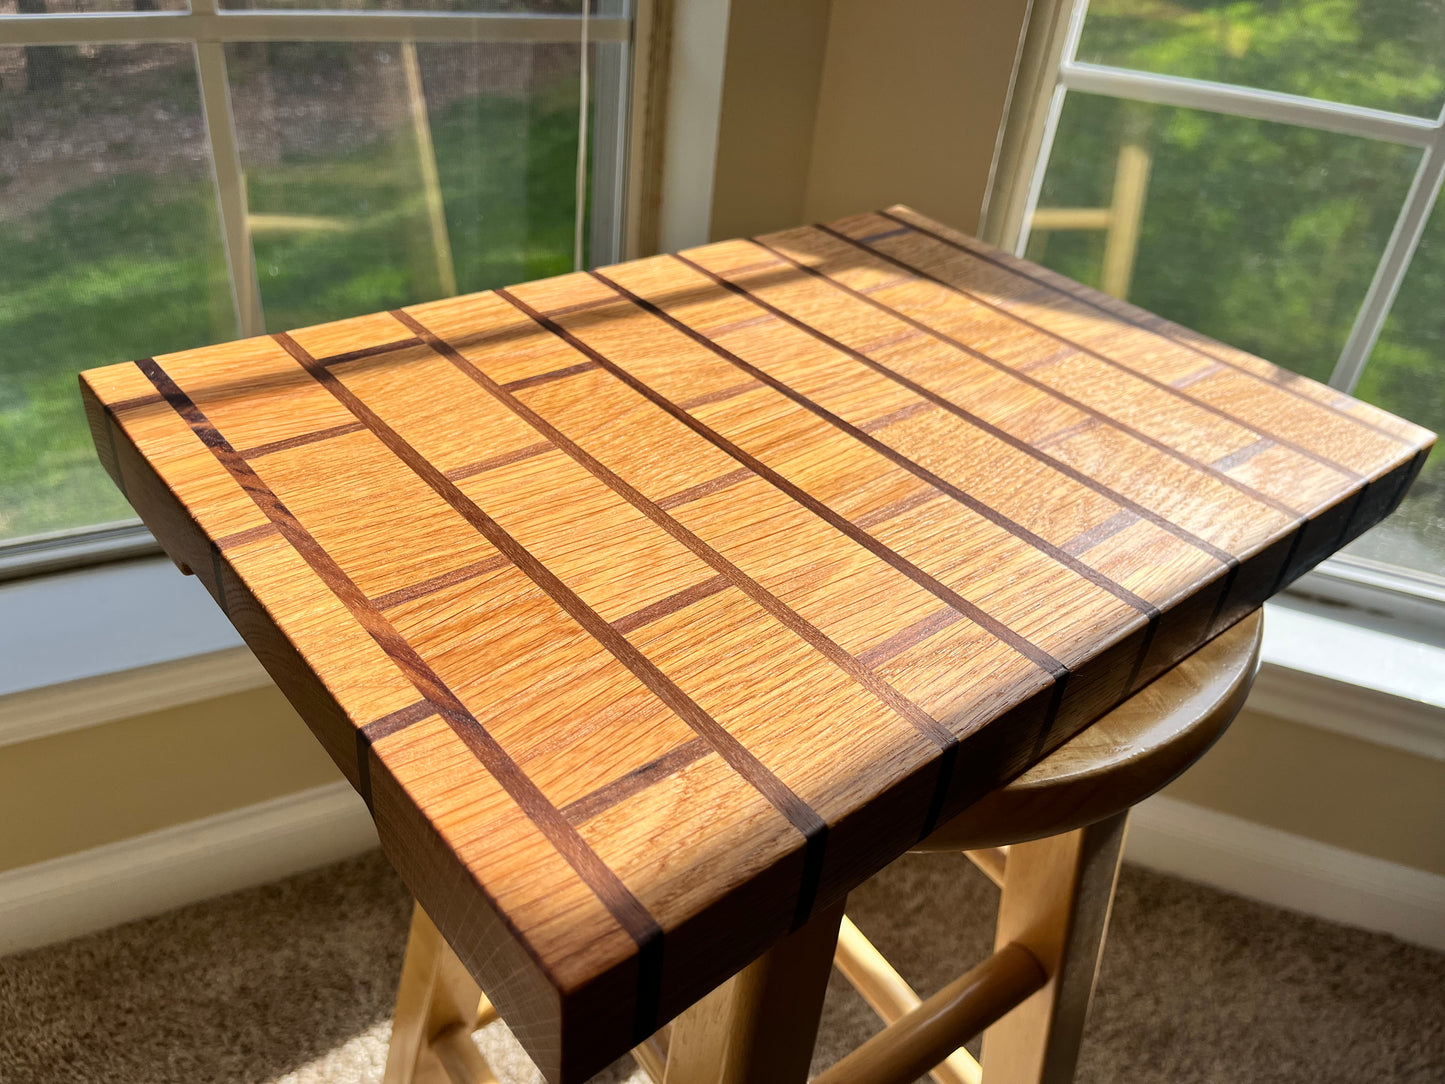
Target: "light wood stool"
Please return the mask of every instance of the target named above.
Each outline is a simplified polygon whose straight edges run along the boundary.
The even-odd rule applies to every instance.
[[[831,963],[837,967],[888,1026],[818,1077],[814,1084],[902,1084],[928,1072],[938,1084],[1054,1082],[1071,1080],[1106,931],[1129,809],[1190,766],[1228,726],[1241,707],[1257,668],[1263,621],[1258,611],[1196,652],[1006,786],[993,791],[916,845],[917,852],[963,852],[1002,889],[994,955],[923,1001],[844,914],[842,901],[826,909],[633,1052],[639,1063],[660,1084],[795,1084],[806,1079]],[[495,1080],[470,1035],[497,1014],[423,910],[415,907],[396,1008],[384,1084],[483,1084]],[[981,1031],[985,1034],[982,1066],[961,1047]]]

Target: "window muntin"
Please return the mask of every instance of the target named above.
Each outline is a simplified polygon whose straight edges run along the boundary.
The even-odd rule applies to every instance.
[[[55,567],[50,548],[68,563],[83,562],[89,533],[98,559],[135,549],[112,528],[136,520],[96,462],[73,379],[79,369],[571,270],[576,238],[584,263],[620,258],[630,62],[630,4],[601,0],[583,17],[578,0],[407,11],[389,0],[378,10],[217,12],[214,0],[196,0],[188,10],[81,0],[0,0],[0,249],[0,577]],[[582,40],[590,63],[584,205],[578,212]],[[51,102],[50,127],[27,126],[39,97]],[[299,81],[286,72],[309,51],[319,65]],[[65,179],[39,183],[45,168]]]
[[[1037,158],[1009,182],[1025,209],[1019,233],[999,241],[1174,319],[1193,325],[1438,430],[1445,384],[1445,307],[1440,304],[1441,227],[1422,232],[1445,178],[1445,38],[1435,33],[1409,45],[1413,77],[1404,80],[1399,65],[1375,64],[1368,54],[1305,63],[1280,28],[1324,15],[1355,28],[1354,35],[1336,35],[1336,47],[1383,40],[1379,29],[1438,17],[1440,0],[1196,0],[1167,6],[1147,0],[1066,0],[1054,10],[1062,50],[1056,73],[1037,88],[1048,109],[1035,113],[1043,135]],[[1398,589],[1414,593],[1422,582],[1445,581],[1445,470],[1438,452],[1430,460],[1402,510],[1323,570],[1342,581],[1360,579],[1344,566],[1368,554],[1372,581],[1392,575],[1383,561],[1396,562]],[[1275,22],[1268,34],[1235,41],[1258,71],[1266,44],[1275,58],[1273,76],[1245,75],[1192,46],[1182,46],[1209,19],[1214,25]],[[1254,135],[1242,145],[1223,139],[1217,154],[1197,160],[1198,177],[1170,186],[1146,144],[1165,140],[1168,154],[1184,156],[1220,131],[1249,132]],[[1260,294],[1257,301],[1231,283],[1205,282],[1191,295],[1190,241],[1205,237]],[[1270,189],[1253,166],[1277,156],[1287,196],[1293,161],[1295,200],[1277,197],[1278,213],[1261,234],[1250,230],[1248,199]],[[1162,136],[1146,122],[1148,112],[1172,117]],[[1347,77],[1370,92],[1337,93],[1338,80]],[[1122,191],[1140,209],[1132,219],[1120,212]],[[1162,228],[1172,222],[1178,243]]]
[[[1445,0],[1267,0],[1092,0],[1076,52],[1078,61],[1267,90],[1431,118],[1445,105]]]

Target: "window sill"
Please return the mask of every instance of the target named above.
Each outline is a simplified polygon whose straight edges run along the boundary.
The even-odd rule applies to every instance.
[[[268,684],[270,680],[198,581],[180,574],[166,558],[149,558],[0,584],[0,747]]]
[[[199,583],[182,575],[165,559],[144,559],[0,585],[0,746],[269,685],[269,679]],[[1250,709],[1436,759],[1445,760],[1445,647],[1410,632],[1359,623],[1353,611],[1288,594],[1268,604],[1261,672],[1249,700]]]

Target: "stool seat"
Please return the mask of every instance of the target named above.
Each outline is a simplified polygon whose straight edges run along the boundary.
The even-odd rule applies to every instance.
[[[1133,806],[1172,781],[1210,747],[1239,712],[1258,666],[1263,624],[1261,611],[1255,611],[1156,679],[1005,786],[989,792],[911,849],[921,852],[969,850],[1002,846],[1065,832],[1106,819]]]

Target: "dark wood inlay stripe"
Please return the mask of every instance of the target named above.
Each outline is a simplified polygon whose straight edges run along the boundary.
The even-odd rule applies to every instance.
[[[1015,322],[1026,326],[1063,344],[1189,403],[1202,410],[1258,435],[1272,438],[1279,444],[1352,480],[1361,480],[1363,475],[1322,455],[1238,417],[1167,382],[1159,380],[1035,322],[966,288],[962,287],[823,224],[817,224],[814,228],[898,266],[918,276],[967,297]]]
[[[882,665],[940,631],[963,619],[961,614],[949,606],[911,624],[878,644],[860,653],[859,660],[870,667]]]
[[[826,835],[827,824],[729,732],[501,526],[333,375],[310,360],[304,350],[284,335],[277,340],[341,402],[369,427],[407,466],[527,576],[700,736],[704,737],[734,769],[780,811],[809,842]],[[571,442],[450,346],[402,310],[392,314],[421,336],[428,346],[530,421],[529,415],[543,424],[536,427],[569,454],[574,454]]]
[[[158,394],[149,394],[120,400],[107,404],[107,408],[118,415],[126,411],[142,407],[166,403],[164,397]]]
[[[563,807],[561,812],[572,823],[579,826],[712,752],[711,746],[701,738],[695,738],[648,763],[604,785]]]
[[[932,405],[943,409],[971,425],[1102,496],[1226,565],[1238,562],[1234,555],[1115,490],[1115,489],[999,427],[859,350],[855,349],[769,303],[744,287],[699,268],[716,282],[728,284],[743,295],[829,346],[911,391],[923,401],[918,407]],[[814,277],[831,281],[814,269],[796,263]]]
[[[1269,384],[1305,401],[1332,411],[1338,415],[1404,445],[1409,445],[1408,441],[1384,428],[1350,413],[1336,404],[1324,402],[1302,393],[1285,383],[1293,374],[1268,375],[1256,372],[1170,332],[1160,317],[1138,310],[1139,316],[1132,311],[1135,307],[1123,301],[1117,308],[1064,288],[1049,279],[1029,272],[987,253],[962,244],[934,231],[915,225],[888,211],[880,211],[880,215],[902,224],[906,231],[924,234],[979,260],[990,263],[1017,276],[1028,279],[1136,327],[1149,332],[1255,379]],[[888,235],[875,235],[865,240],[879,240]]]
[[[601,363],[609,373],[744,465],[750,471],[771,484],[928,590],[944,600],[1057,680],[1067,674],[1067,668],[1053,657],[867,533],[686,411],[615,363],[605,359]],[[566,336],[585,352],[592,350],[565,331]]]
[[[543,441],[444,472],[447,478],[453,481],[460,481],[494,469],[514,464],[543,454],[555,448],[549,441]]]
[[[370,754],[372,745],[377,741],[414,723],[437,714],[437,708],[428,701],[423,700],[388,714],[357,729],[355,736],[358,780],[357,789],[369,810],[374,813],[371,778]]]
[[[870,243],[909,233],[911,230],[905,226],[903,227],[895,228],[882,231],[869,235],[862,239]]]
[[[866,530],[888,521],[932,500],[942,499],[944,495],[930,488],[924,488],[868,513],[863,514],[852,521],[857,527]]]
[[[861,423],[859,428],[868,433],[873,433],[926,412],[936,409],[935,404],[925,401],[920,401],[901,408],[886,415]]]
[[[438,713],[437,707],[429,701],[422,700],[392,712],[373,721],[360,728],[360,732],[364,734],[369,745]]]
[[[739,384],[707,393],[682,401],[679,405],[689,410],[699,407],[729,400],[763,386],[758,381],[750,380]]]
[[[463,566],[373,598],[372,602],[379,609],[384,610],[425,596],[450,586],[476,578],[512,563],[504,556],[498,555],[491,558]]]
[[[658,601],[613,621],[613,628],[625,635],[670,614],[685,608],[693,603],[714,595],[731,586],[727,576],[720,575],[686,588]]]
[[[348,351],[318,359],[318,364],[329,367],[385,354],[421,345],[419,340],[414,337],[407,338]]]
[[[1019,367],[1008,365],[945,333],[936,329],[893,307],[851,287],[827,273],[809,266],[780,253],[782,257],[804,272],[816,276],[834,288],[858,299],[981,362],[1024,383],[1110,427],[1115,429],[1275,510],[1301,521],[1303,516],[1299,510],[1235,479],[1143,432],[1113,418],[1028,374]],[[969,412],[954,404],[944,408],[963,416]],[[753,242],[774,252],[764,241],[754,238]],[[920,394],[936,395],[919,384]],[[908,380],[899,374],[900,382]]]
[[[276,524],[281,533],[426,700],[430,702],[453,730],[587,885],[640,948],[661,940],[662,929],[611,868],[607,866],[443,681],[368,599],[356,584],[226,440],[191,399],[152,358],[135,363],[253,501]],[[326,384],[343,387],[333,374],[286,336],[277,339],[295,357],[298,352],[309,359],[306,368]]]
[[[1262,438],[1251,443],[1242,448],[1227,454],[1214,461],[1212,465],[1217,469],[1226,472],[1242,465],[1257,455],[1275,446],[1274,442],[1266,438]]]
[[[697,484],[659,500],[657,505],[664,509],[672,509],[700,499],[716,492],[720,491],[754,476],[752,471],[743,467],[712,479]]]
[[[1114,535],[1141,520],[1132,510],[1123,509],[1103,521],[1087,529],[1065,543],[1064,550],[1079,556]]]
[[[593,362],[583,362],[548,372],[534,375],[508,382],[502,385],[507,391],[516,391],[541,385],[589,371],[598,367]]]
[[[279,530],[274,522],[269,522],[265,524],[224,535],[214,541],[214,546],[223,552],[229,549],[249,543],[267,537],[278,534]]]
[[[548,435],[592,473],[735,585],[777,620],[911,724],[942,750],[957,744],[957,737],[918,705],[866,668],[832,639],[656,504],[523,404],[517,402],[517,413]],[[496,293],[554,335],[611,372],[615,364],[566,329],[503,289]]]
[[[1225,367],[1217,362],[1211,362],[1200,369],[1169,382],[1175,388],[1184,389],[1202,381],[1220,372],[1224,371]]]
[[[304,446],[316,442],[361,431],[365,429],[358,421],[301,434],[238,451],[242,458],[251,460],[277,452]]]
[[[1158,610],[1149,602],[1019,523],[849,422],[823,407],[789,385],[716,343],[646,299],[642,298],[597,272],[591,272],[595,277],[613,287],[636,304],[720,357],[772,387],[794,402],[940,490],[968,508],[1152,619],[1158,618]],[[751,296],[745,289],[715,275],[683,256],[673,255],[675,259],[705,275],[721,287],[746,298]]]

